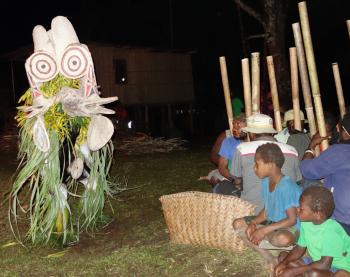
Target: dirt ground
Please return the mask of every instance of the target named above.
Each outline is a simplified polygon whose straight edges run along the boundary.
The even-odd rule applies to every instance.
[[[9,226],[8,213],[7,193],[11,186],[11,178],[17,167],[15,142],[14,147],[6,148],[2,147],[0,158],[0,192],[1,198],[0,221],[0,260],[1,276],[165,276],[268,276],[260,258],[255,252],[248,250],[242,253],[234,253],[224,250],[188,245],[178,245],[170,242],[159,199],[161,195],[190,190],[209,191],[210,188],[207,183],[197,181],[198,177],[206,174],[211,167],[208,161],[209,146],[205,145],[185,151],[166,154],[155,154],[132,156],[120,156],[116,153],[114,164],[110,176],[118,177],[121,182],[134,189],[121,193],[111,200],[114,213],[106,206],[106,213],[111,219],[109,224],[94,234],[81,233],[78,243],[64,248],[36,247],[27,242],[22,245],[16,243]],[[24,233],[26,226],[22,225],[20,230]]]

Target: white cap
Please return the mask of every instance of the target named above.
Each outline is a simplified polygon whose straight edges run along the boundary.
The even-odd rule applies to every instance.
[[[284,122],[291,121],[289,120],[294,120],[294,111],[295,110],[292,109],[288,110],[286,113],[285,111],[284,118]],[[300,109],[300,120],[305,120],[304,114]]]

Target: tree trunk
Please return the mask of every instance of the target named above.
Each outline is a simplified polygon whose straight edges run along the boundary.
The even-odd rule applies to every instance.
[[[280,99],[290,99],[290,79],[287,60],[285,38],[286,24],[286,20],[288,8],[288,1],[274,0],[264,0],[265,22],[265,31],[266,35],[265,38],[268,50],[268,55],[272,55],[274,60],[278,91],[279,93]],[[290,100],[286,103],[281,102],[282,105],[289,104]]]
[[[262,37],[264,37],[267,51],[266,55],[273,55],[275,68],[278,90],[281,101],[281,105],[286,106],[291,102],[290,83],[290,79],[287,58],[287,51],[285,43],[286,22],[289,0],[262,0],[263,11],[261,13],[247,5],[241,0],[234,0],[238,7],[244,11],[262,25],[265,33]],[[262,65],[267,63],[262,61]],[[288,103],[284,103],[286,99]],[[262,70],[267,70],[266,67]],[[241,43],[246,43],[245,41]]]

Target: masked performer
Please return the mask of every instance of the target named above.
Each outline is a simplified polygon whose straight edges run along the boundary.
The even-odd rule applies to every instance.
[[[101,114],[113,114],[112,110],[103,107],[102,105],[116,101],[118,97],[101,98],[97,87],[92,58],[87,46],[80,43],[73,27],[68,19],[58,15],[51,21],[51,30],[46,31],[43,26],[36,26],[33,31],[34,53],[26,60],[25,67],[30,87],[20,100],[24,105],[18,108],[17,119],[20,127],[19,166],[11,193],[10,215],[11,221],[17,223],[19,209],[29,213],[30,225],[27,236],[34,243],[46,243],[55,239],[65,244],[73,237],[77,237],[80,229],[94,230],[103,217],[103,212],[106,196],[111,194],[111,184],[107,179],[112,157],[113,147],[111,140],[114,130],[112,122]],[[21,193],[29,190],[29,197],[23,201],[29,201],[29,209],[23,209]],[[80,201],[75,206],[74,199]],[[65,174],[67,168],[69,175]]]

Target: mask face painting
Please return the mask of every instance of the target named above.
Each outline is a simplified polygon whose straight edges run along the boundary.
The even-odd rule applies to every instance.
[[[51,21],[51,29],[47,32],[43,26],[36,26],[33,30],[34,52],[26,61],[25,66],[30,87],[20,100],[25,105],[18,107],[17,121],[21,128],[19,152],[20,165],[12,188],[10,212],[11,222],[17,222],[19,210],[29,213],[30,219],[30,227],[26,236],[34,243],[45,243],[54,240],[65,244],[78,236],[78,229],[94,230],[101,219],[106,196],[113,193],[112,183],[107,180],[113,152],[113,145],[111,140],[114,130],[112,122],[102,114],[111,114],[115,112],[102,106],[115,101],[118,97],[101,98],[97,86],[92,58],[87,46],[80,43],[73,27],[68,19],[58,15]],[[30,194],[29,198],[24,198],[19,194],[29,188]],[[29,202],[29,207],[26,211],[21,207]],[[81,203],[74,203],[76,199]]]

